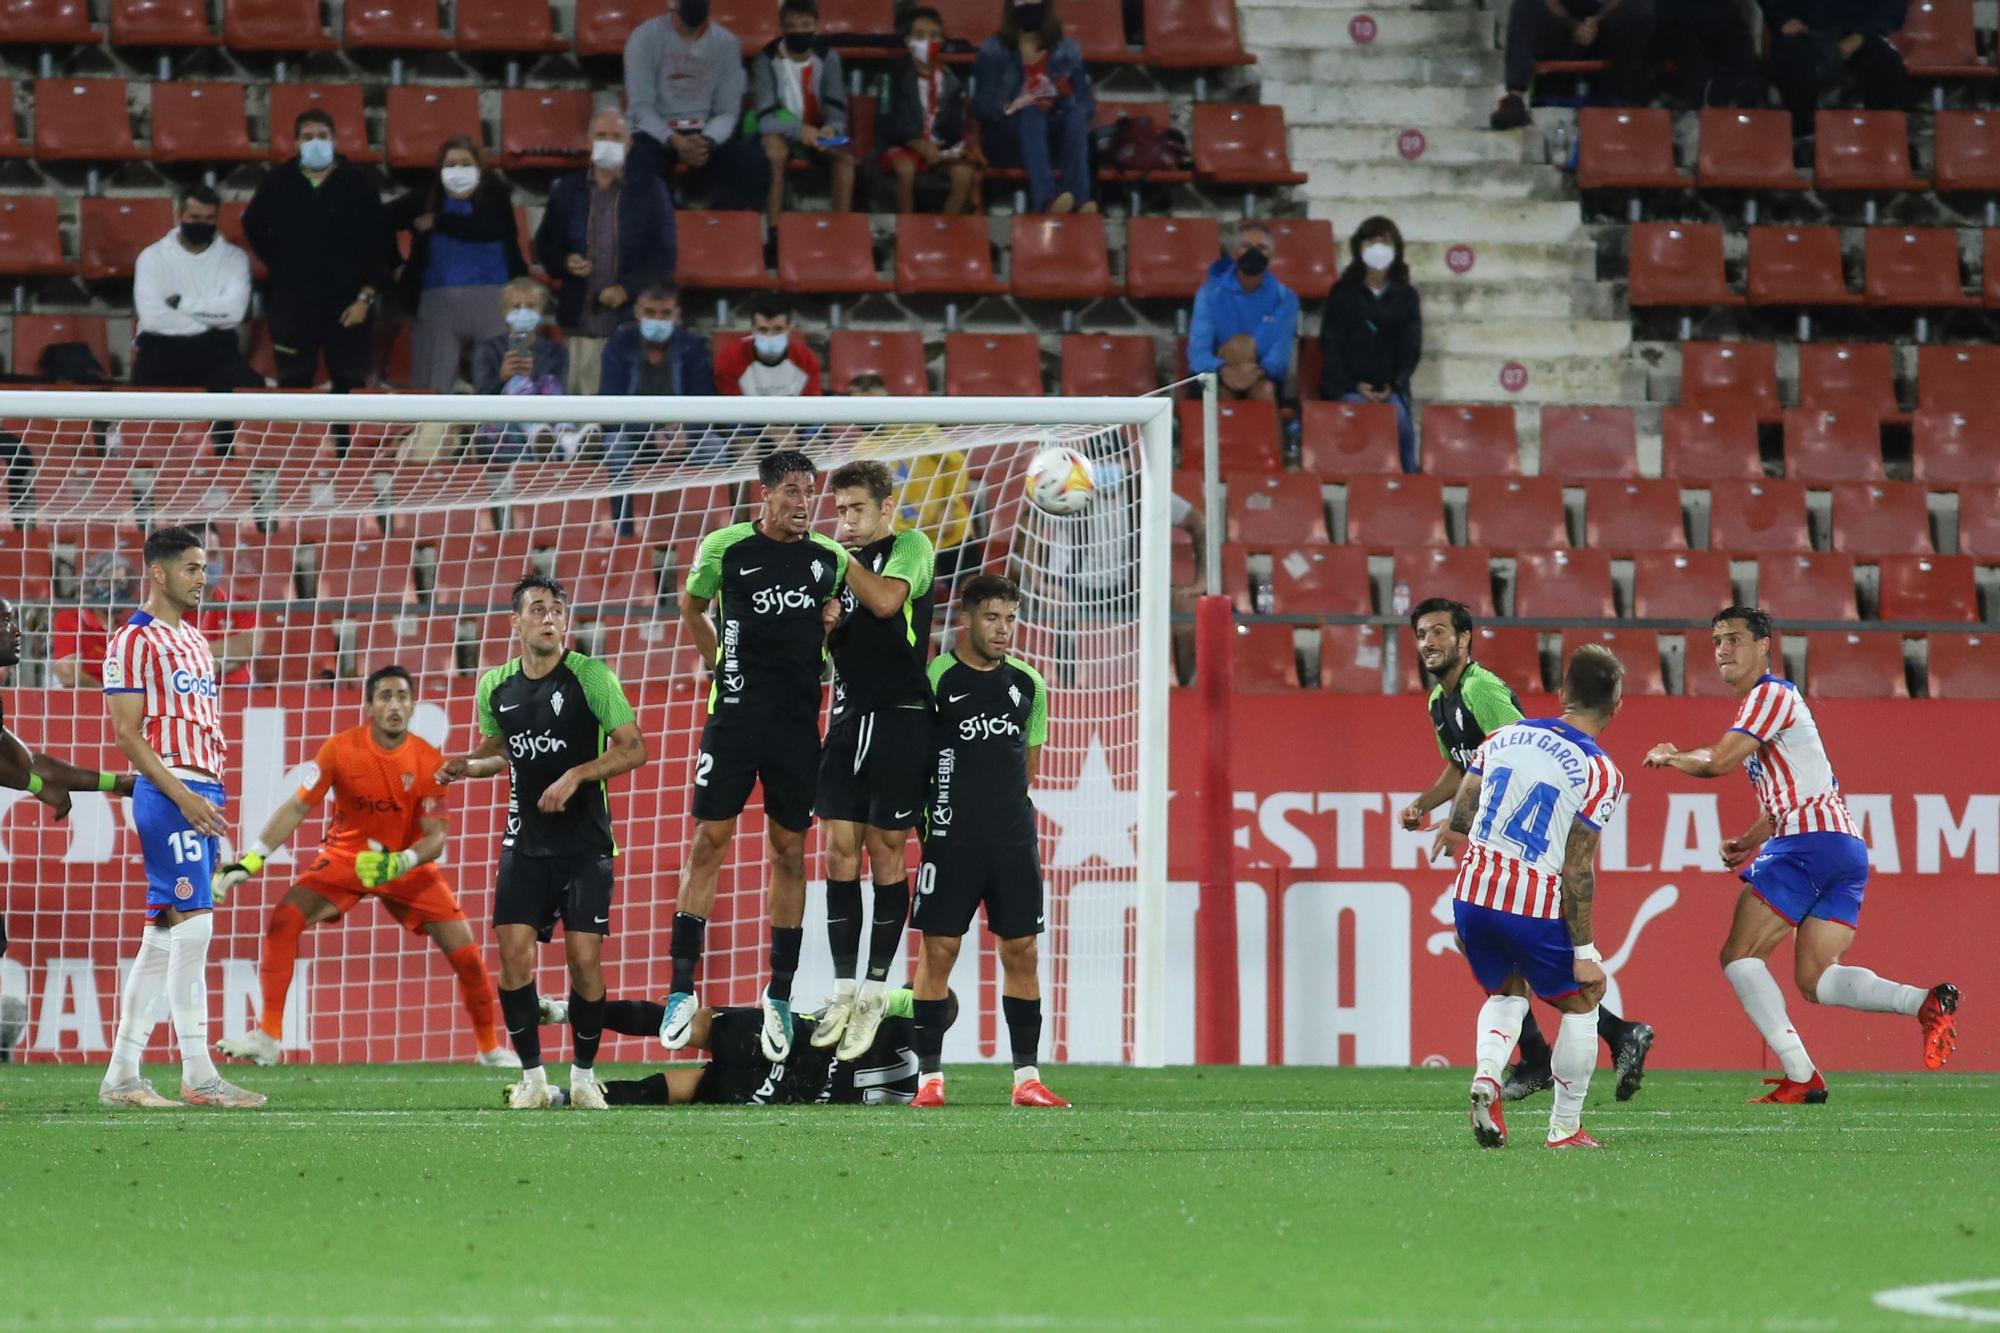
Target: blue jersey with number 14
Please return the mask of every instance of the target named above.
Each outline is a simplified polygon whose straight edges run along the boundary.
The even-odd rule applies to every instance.
[[[1488,737],[1467,768],[1481,777],[1480,799],[1454,887],[1455,899],[1518,915],[1552,919],[1561,916],[1561,875],[1572,825],[1578,821],[1596,830],[1612,817],[1623,794],[1622,776],[1591,736],[1555,718],[1520,721]]]

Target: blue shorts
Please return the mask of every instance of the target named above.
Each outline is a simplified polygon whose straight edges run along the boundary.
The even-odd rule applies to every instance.
[[[219,863],[220,840],[196,834],[176,804],[143,776],[136,779],[133,799],[135,822],[139,834],[147,876],[146,916],[150,920],[164,910],[193,911],[213,908],[212,879]],[[226,808],[226,793],[219,783],[184,779],[186,787],[221,808]]]
[[[1867,846],[1862,839],[1846,833],[1813,832],[1770,839],[1740,876],[1754,894],[1792,926],[1812,916],[1857,928],[1869,869]]]
[[[1476,979],[1490,993],[1498,993],[1511,975],[1520,974],[1536,996],[1548,1001],[1576,994],[1580,989],[1574,977],[1574,952],[1564,920],[1524,916],[1454,899],[1452,903],[1458,937]]]

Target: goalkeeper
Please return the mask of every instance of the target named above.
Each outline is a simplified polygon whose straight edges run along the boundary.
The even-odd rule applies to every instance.
[[[254,875],[331,791],[336,804],[319,849],[270,915],[259,965],[262,999],[261,1019],[256,1029],[215,1043],[220,1055],[267,1066],[279,1062],[286,1003],[293,977],[300,935],[308,925],[339,918],[365,896],[375,896],[405,928],[430,936],[455,971],[477,1045],[476,1064],[518,1069],[519,1058],[501,1042],[496,989],[459,903],[435,862],[444,849],[447,823],[440,813],[446,792],[434,779],[445,758],[435,747],[408,730],[415,703],[413,677],[401,666],[387,665],[365,678],[368,723],[331,736],[320,748],[299,789],[274,812],[251,849],[221,870],[215,886],[216,901]]]

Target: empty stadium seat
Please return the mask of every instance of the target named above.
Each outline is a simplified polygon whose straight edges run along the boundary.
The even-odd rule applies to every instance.
[[[1247,692],[1267,692],[1277,690],[1294,690],[1300,687],[1299,663],[1291,625],[1260,623],[1235,625],[1234,666],[1233,684],[1236,690]]]
[[[719,0],[711,10],[713,18],[738,38],[745,59],[751,58],[766,45],[782,35],[776,7],[759,0]]]
[[[250,141],[245,103],[245,85],[239,82],[197,83],[176,81],[156,81],[152,86],[152,136],[150,158],[159,163],[224,163],[260,161],[267,153]]]
[[[456,49],[464,53],[526,54],[549,53],[566,49],[567,43],[555,36],[549,0],[457,0],[455,7]]]
[[[1988,484],[2000,482],[2000,417],[1992,413],[1970,414],[1952,410],[1932,409],[1915,413],[1912,430],[1914,479],[1935,485]]]
[[[662,568],[656,564],[653,549],[630,541],[595,546],[583,551],[572,567],[558,560],[558,575],[571,587],[577,606],[631,605],[637,608],[648,608],[659,601],[662,593]]]
[[[576,52],[581,56],[621,56],[630,33],[641,22],[657,13],[656,6],[628,0],[578,0],[575,21]]]
[[[1957,549],[1960,554],[1973,556],[1989,562],[2000,558],[2000,486],[1985,484],[1961,485],[1958,491]]]
[[[1365,475],[1352,477],[1347,484],[1346,542],[1380,552],[1396,548],[1430,545],[1442,546],[1446,541],[1442,483],[1433,476]]]
[[[1590,478],[1634,478],[1638,476],[1635,412],[1631,407],[1548,404],[1540,408],[1540,474],[1572,481]]]
[[[1293,169],[1288,153],[1283,107],[1276,105],[1224,105],[1200,103],[1194,107],[1192,145],[1196,176],[1210,185],[1302,185],[1308,177]],[[1151,61],[1154,53],[1149,43],[1148,56]]]
[[[1618,555],[1649,551],[1680,551],[1688,548],[1679,482],[1671,480],[1597,478],[1585,482],[1586,545]]]
[[[1928,661],[1929,697],[1940,699],[2000,699],[2000,636],[1991,635],[1940,633],[1928,637]]]
[[[1946,622],[1978,620],[1978,600],[1972,560],[1963,556],[1884,556],[1879,562],[1880,590],[1879,613],[1882,620],[1893,622],[1925,621]]]
[[[1519,617],[1593,617],[1610,618],[1616,616],[1609,555],[1601,550],[1555,550],[1522,552],[1517,559],[1513,614]]]
[[[253,679],[260,685],[298,685],[330,680],[337,674],[337,655],[332,623],[311,612],[279,612],[267,617],[259,638],[259,651],[252,661]]]
[[[892,285],[877,273],[867,213],[787,213],[780,216],[777,229],[780,289],[791,292],[815,292],[830,295],[887,292]]]
[[[1479,626],[1473,632],[1470,654],[1473,659],[1499,676],[1522,694],[1544,693],[1548,690],[1543,674],[1539,631],[1531,628]]]
[[[1425,470],[1443,477],[1516,476],[1521,473],[1514,410],[1510,405],[1471,405],[1427,404],[1422,411],[1421,444]]]
[[[1933,551],[1924,485],[1912,482],[1838,482],[1832,489],[1833,549],[1859,556],[1928,554]]]
[[[1939,111],[1934,118],[1933,172],[1935,187],[1939,193],[1988,192],[2000,191],[2000,113],[1986,111]]]
[[[1146,65],[1169,68],[1207,68],[1254,63],[1255,58],[1242,48],[1235,0],[1150,0],[1145,4],[1143,34]],[[948,32],[978,43],[981,37],[947,28]]]
[[[1567,629],[1562,631],[1556,678],[1558,687],[1569,659],[1576,649],[1587,644],[1595,644],[1610,649],[1626,670],[1623,686],[1625,696],[1665,694],[1658,633],[1648,630],[1605,630]]]
[[[1400,473],[1400,462],[1396,408],[1388,403],[1337,403],[1308,398],[1301,401],[1301,468],[1326,478],[1341,478],[1360,473]]]
[[[1378,695],[1382,693],[1385,652],[1382,628],[1372,625],[1326,626],[1319,629],[1320,670],[1318,683],[1322,689],[1347,694]]]
[[[76,265],[64,258],[57,203],[52,194],[42,194],[0,197],[0,275],[15,277],[75,273]]]
[[[102,33],[91,24],[86,0],[11,0],[0,7],[0,45],[94,45],[102,40]]]
[[[1063,396],[1135,396],[1150,393],[1161,386],[1154,341],[1142,335],[1069,334],[1061,342],[1061,392]]]
[[[1703,109],[1700,114],[1696,174],[1697,184],[1704,189],[1733,189],[1757,191],[1803,191],[1811,187],[1794,166],[1793,138],[1787,113],[1777,110],[1748,110],[1716,107]]]
[[[1918,349],[1918,404],[1921,409],[1947,409],[1973,413],[1985,413],[1991,411],[1995,384],[2000,384],[2000,346],[1983,344],[1967,346],[1922,345]]]
[[[1501,552],[1568,546],[1561,478],[1543,477],[1475,477],[1468,482],[1467,543]]]
[[[1713,482],[1710,487],[1710,549],[1734,553],[1806,551],[1810,549],[1804,488],[1801,483],[1768,479],[1737,483]]]
[[[1756,416],[1748,408],[1668,407],[1662,412],[1662,473],[1667,477],[1690,481],[1749,480],[1764,476],[1758,448]]]
[[[592,93],[586,89],[537,89],[507,88],[500,91],[501,165],[508,167],[575,167],[588,159],[588,127],[592,112]],[[546,12],[546,3],[536,0],[536,6]],[[463,21],[461,17],[461,43],[463,39]]]
[[[758,289],[770,286],[763,258],[763,227],[761,215],[750,212],[718,212],[680,211],[677,215],[677,282],[681,287],[697,289]]]
[[[1217,405],[1218,465],[1226,472],[1280,472],[1282,461],[1278,451],[1278,417],[1276,403],[1255,401],[1223,401]],[[1176,405],[1182,467],[1199,471],[1205,457],[1202,403],[1185,400]]]
[[[1357,548],[1323,544],[1271,544],[1270,612],[1285,615],[1368,615],[1372,610],[1366,552]]]
[[[833,392],[844,393],[855,376],[865,373],[879,374],[891,395],[922,396],[929,393],[925,353],[921,334],[915,331],[891,332],[864,332],[838,329],[829,336],[829,361]]]
[[[1974,24],[1973,0],[1911,0],[1907,7],[1903,27],[1891,38],[1911,76],[1918,78],[1992,78],[1997,71],[1979,60]]]
[[[333,119],[336,150],[343,156],[355,162],[372,164],[381,161],[381,154],[369,144],[362,88],[356,84],[284,84],[268,85],[269,131],[271,142],[271,158],[275,161],[288,161],[298,153],[294,129],[298,115],[309,109],[323,110]]]
[[[1843,552],[1767,554],[1757,558],[1757,604],[1784,620],[1858,620],[1854,559]]]
[[[360,603],[350,610],[364,612],[371,606],[379,613],[392,613],[395,605],[415,602],[413,574],[414,543],[410,538],[394,535],[366,535],[353,540],[327,541],[317,546],[318,565],[316,599],[325,610],[329,603]],[[470,572],[449,570],[440,552],[439,582],[449,577],[474,577]]]
[[[1761,342],[1684,342],[1681,346],[1681,405],[1711,408],[1748,408],[1761,421],[1777,422],[1781,417],[1777,382],[1775,345]]]
[[[1844,273],[1839,229],[1832,227],[1762,226],[1749,228],[1747,279],[1748,299],[1753,306],[1833,306],[1858,304],[1862,298],[1848,289]]]
[[[1884,420],[1903,420],[1894,383],[1893,348],[1887,343],[1829,344],[1806,343],[1799,346],[1799,390],[1801,407],[1856,409],[1869,412]]]
[[[1725,552],[1643,551],[1634,556],[1633,589],[1633,615],[1638,619],[1706,622],[1714,611],[1733,602],[1729,555]]]
[[[437,0],[346,0],[343,45],[350,50],[382,49],[410,51],[450,49],[452,42],[442,31]]]
[[[1880,307],[1970,307],[1982,304],[1980,294],[1966,292],[1961,274],[1956,231],[1949,228],[1899,228],[1877,227],[1867,229],[1865,245],[1865,292],[1868,304]]]
[[[1629,303],[1636,307],[1671,306],[1742,306],[1746,298],[1730,290],[1724,268],[1722,228],[1714,224],[1672,223],[1641,223],[1631,226]]]
[[[1190,301],[1205,280],[1207,270],[1221,254],[1220,224],[1212,218],[1137,217],[1128,219],[1125,252],[1127,291],[1135,299],[1166,299]]]
[[[151,47],[174,48],[216,46],[224,40],[210,26],[206,4],[201,0],[112,0],[109,9],[111,44],[115,47]]]
[[[1912,173],[1907,113],[1893,110],[1819,110],[1815,116],[1814,188],[1818,190],[1895,191],[1920,191],[1928,189],[1928,182]]]
[[[1086,301],[1116,295],[1121,289],[1111,278],[1108,245],[1101,213],[1058,215],[1015,215],[1011,220],[1012,295],[1019,300]]]
[[[1805,691],[1809,698],[1903,699],[1909,697],[1901,637],[1893,633],[1846,631],[1817,631],[1806,633]]]
[[[467,538],[446,538],[438,544],[436,580],[431,596],[437,607],[454,607],[466,614],[507,607],[514,583],[532,568],[532,544],[526,533],[490,533]]]
[[[449,689],[448,683],[457,673],[457,620],[432,616],[403,617],[362,619],[356,623],[354,674],[364,676],[381,664],[396,663],[417,674],[419,687],[428,684],[435,690]]]
[[[1444,597],[1461,602],[1476,616],[1491,616],[1494,610],[1488,552],[1480,548],[1439,546],[1421,550],[1399,550],[1394,555],[1394,584],[1408,587],[1411,605],[1433,597]]]
[[[1337,279],[1343,266],[1337,253],[1332,222],[1322,219],[1290,218],[1258,218],[1259,222],[1271,229],[1274,248],[1270,271],[1305,301],[1322,300]],[[1311,392],[1317,392],[1318,376],[1316,371],[1307,383]]]
[[[1325,503],[1318,477],[1295,474],[1265,475],[1232,472],[1227,475],[1227,540],[1248,543],[1275,543],[1324,542],[1328,540]]]
[[[479,89],[469,86],[449,87],[390,86],[386,91],[385,144],[389,164],[392,168],[435,169],[439,144],[453,135],[464,135],[483,145],[485,141],[479,110]]]
[[[994,277],[991,236],[986,216],[899,215],[896,224],[896,270],[895,289],[899,294],[990,295],[1007,291],[1007,284]]]
[[[222,0],[224,15],[224,39],[226,46],[235,51],[298,53],[335,49],[339,43],[325,31],[318,0]]]
[[[1042,396],[1044,392],[1038,339],[1032,333],[980,334],[955,333],[945,335],[946,393],[953,396]]]
[[[138,254],[175,228],[175,212],[172,200],[164,195],[122,198],[88,197],[78,201],[80,270],[85,281],[131,278]]]
[[[1146,64],[1147,56],[1130,48],[1126,41],[1123,12],[1119,6],[1086,4],[1067,6],[1062,12],[1064,35],[1076,41],[1086,62],[1090,64]]]
[[[1785,475],[1791,479],[1811,482],[1878,481],[1885,478],[1880,439],[1880,421],[1873,413],[1862,408],[1791,408],[1784,412]]]
[[[85,79],[37,79],[34,89],[34,128],[35,156],[41,160],[120,161],[143,157],[134,142],[124,80],[89,78]]]
[[[1675,164],[1672,116],[1665,108],[1625,108],[1583,107],[1578,112],[1578,155],[1575,180],[1580,189],[1672,189],[1684,187],[1689,181]]]
[[[10,364],[15,373],[36,376],[40,374],[40,355],[45,347],[64,342],[80,341],[88,345],[108,372],[112,367],[105,317],[96,315],[51,315],[17,314],[12,317],[12,355]]]

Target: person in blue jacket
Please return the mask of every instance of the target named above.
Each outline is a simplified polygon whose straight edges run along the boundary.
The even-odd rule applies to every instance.
[[[605,396],[713,396],[716,392],[711,349],[707,339],[684,325],[678,291],[667,283],[654,283],[638,293],[633,304],[634,320],[623,325],[607,341],[602,354],[599,392]],[[622,483],[634,467],[658,461],[718,462],[726,449],[726,438],[700,424],[650,425],[641,423],[611,427],[604,460],[613,481]],[[613,496],[613,511],[622,531],[630,536],[629,496]]]
[[[1188,344],[1188,363],[1195,373],[1216,372],[1224,397],[1275,401],[1292,367],[1300,305],[1297,295],[1268,271],[1275,243],[1271,230],[1262,223],[1248,220],[1239,226],[1232,254],[1216,260],[1194,301]]]
[[[1054,5],[1041,0],[1013,0],[1004,13],[1000,32],[984,42],[975,61],[973,115],[980,128],[980,145],[987,162],[994,167],[1026,169],[1033,212],[1096,211],[1089,157],[1089,132],[1096,102],[1078,44],[1064,36]]]

